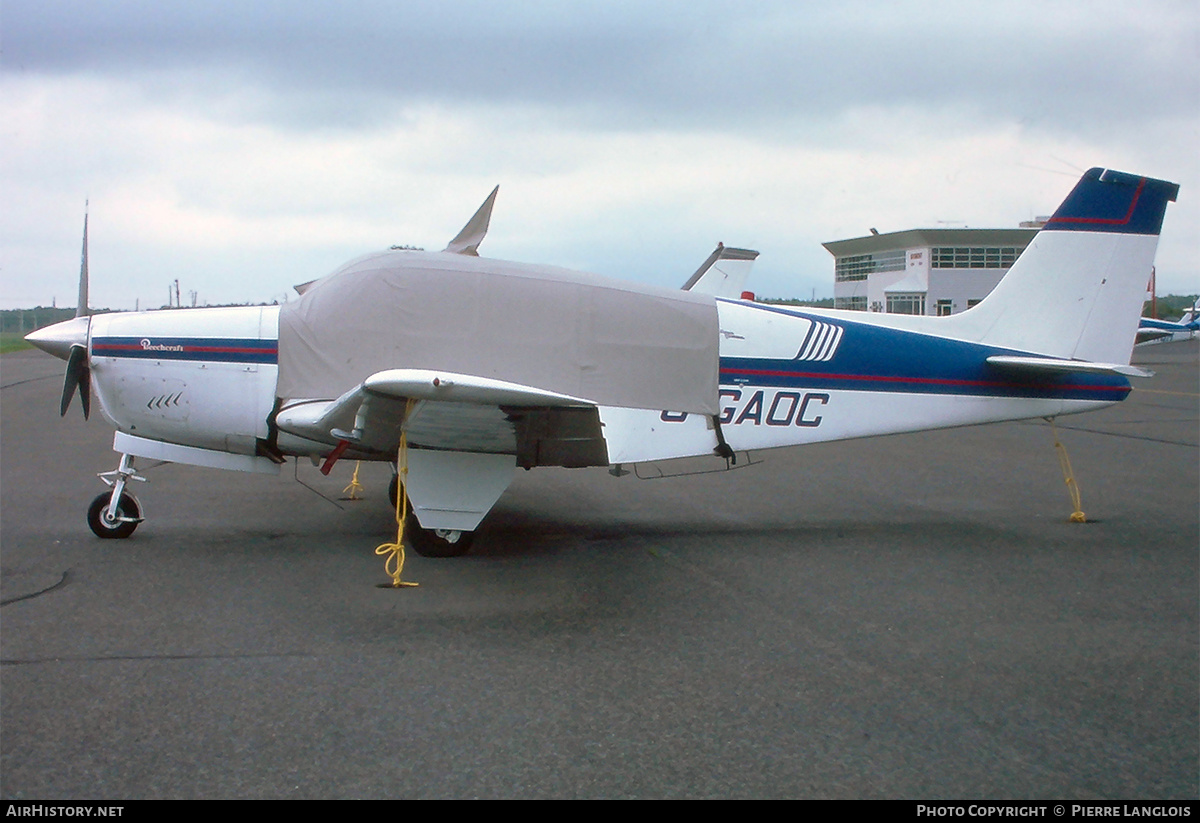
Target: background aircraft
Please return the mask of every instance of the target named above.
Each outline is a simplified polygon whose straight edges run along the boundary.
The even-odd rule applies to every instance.
[[[1137,334],[1137,343],[1141,343],[1168,340],[1187,339],[1193,336],[1200,328],[1200,301],[1198,301],[1176,322],[1147,317],[1140,318]]]
[[[667,291],[557,268],[478,258],[496,191],[442,253],[395,248],[358,258],[326,277],[300,286],[301,298],[284,306],[201,309],[87,316],[84,285],[78,318],[29,334],[30,342],[68,361],[61,412],[79,387],[86,417],[93,388],[105,417],[115,426],[119,468],[103,477],[113,487],[92,501],[88,522],[100,537],[129,537],[141,520],[140,505],[128,491],[137,457],[252,472],[277,472],[288,457],[307,457],[329,469],[340,457],[396,462],[419,527],[407,533],[423,554],[452,555],[467,550],[472,533],[508,486],[517,468],[612,466],[703,455],[734,462],[739,452],[842,439],[1088,411],[1121,400],[1131,391],[1127,377],[1147,374],[1127,364],[1167,202],[1176,200],[1177,184],[1096,168],[1086,173],[987,300],[960,315],[933,317],[785,308],[735,299],[756,253],[719,248],[682,291]]]

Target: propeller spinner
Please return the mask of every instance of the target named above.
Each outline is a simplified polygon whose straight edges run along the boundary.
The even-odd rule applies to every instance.
[[[64,416],[78,386],[86,420],[90,412],[90,370],[87,353],[87,346],[90,317],[76,317],[35,331],[26,336],[26,340],[41,350],[67,361],[67,365],[60,411]]]

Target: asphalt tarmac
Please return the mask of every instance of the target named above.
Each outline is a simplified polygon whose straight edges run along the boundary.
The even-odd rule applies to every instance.
[[[365,500],[338,502],[354,464],[344,462],[326,479],[307,463],[276,478],[170,465],[147,471],[150,482],[135,489],[148,519],[128,541],[98,541],[85,524],[86,505],[104,489],[94,474],[116,467],[110,429],[98,413],[85,425],[77,406],[59,420],[62,362],[32,351],[0,357],[0,796],[7,799],[499,797],[504,798],[1197,798],[1200,787],[1200,355],[1195,341],[1140,349],[1135,360],[1159,372],[1122,405],[1058,421],[1090,523],[1076,524],[1047,423],[1034,421],[841,443],[763,454],[766,462],[729,473],[660,480],[612,477],[602,469],[522,472],[482,527],[471,555],[442,561],[410,555],[404,574],[421,587],[391,591],[373,549],[396,534],[386,499],[387,467],[364,466]]]

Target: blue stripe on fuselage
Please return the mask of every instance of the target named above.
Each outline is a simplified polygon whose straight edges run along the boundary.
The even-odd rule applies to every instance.
[[[277,364],[277,340],[250,338],[141,337],[98,337],[92,339],[92,356],[140,359],[236,363]]]
[[[846,331],[834,357],[827,362],[735,357],[720,358],[720,385],[725,386],[746,386],[952,395],[1116,401],[1124,398],[1132,388],[1125,377],[1113,374],[1019,374],[986,364],[986,358],[993,355],[1031,355],[1020,351],[937,337],[931,335],[801,313],[777,307],[757,305],[753,308],[842,325]]]

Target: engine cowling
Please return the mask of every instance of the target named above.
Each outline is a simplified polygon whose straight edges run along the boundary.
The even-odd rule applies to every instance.
[[[278,307],[234,307],[93,315],[89,345],[93,385],[103,413],[119,431],[142,438],[238,454],[255,454],[257,441],[268,437],[278,375]]]

